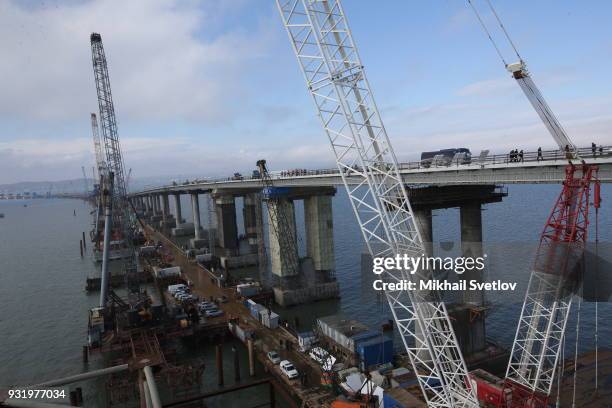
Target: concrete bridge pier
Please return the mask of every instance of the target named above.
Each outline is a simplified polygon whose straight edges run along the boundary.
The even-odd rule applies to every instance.
[[[148,204],[148,215],[149,221],[155,214],[155,209],[154,200],[152,195],[147,195],[146,197]]]
[[[460,311],[461,307],[467,309],[464,313],[470,322],[467,333],[464,337],[463,347],[465,354],[472,354],[484,350],[487,345],[486,341],[485,318],[485,297],[483,291],[463,291],[462,305],[458,307]],[[482,240],[482,222],[481,203],[478,201],[471,201],[460,206],[461,242],[462,257],[468,257],[475,258],[484,256]],[[462,278],[467,281],[474,280],[479,282],[483,282],[483,271],[474,270],[464,272]]]
[[[316,273],[316,278],[310,282],[314,284],[330,282],[335,280],[335,261],[333,231],[332,195],[314,195],[304,199],[304,213],[307,256],[312,259],[313,266]]]
[[[335,276],[335,266],[333,228],[332,197],[337,191],[333,188],[301,189],[294,189],[287,198],[282,198],[276,208],[269,208],[269,236],[271,269],[278,282],[273,288],[276,302],[284,306],[306,303],[318,300],[337,298],[339,294],[339,286]],[[293,237],[297,240],[294,204],[293,199],[304,199],[304,214],[306,249],[306,257],[300,259],[295,242],[295,251],[281,247],[277,234],[278,226],[275,227],[273,219],[279,220],[282,216],[289,221]],[[279,214],[275,217],[271,217],[275,210]]]
[[[423,239],[426,256],[435,256],[433,245],[434,239],[432,221],[432,209],[460,208],[461,257],[483,257],[482,230],[482,221],[481,208],[482,204],[500,202],[508,194],[494,185],[450,185],[448,186],[436,186],[408,189],[408,193],[414,213],[415,221]],[[485,315],[486,309],[483,291],[465,291],[460,294],[460,299],[454,299],[455,303],[448,306],[449,314],[453,317],[455,332],[465,358],[469,361],[473,361],[481,357],[488,345],[485,330]],[[454,279],[483,281],[483,271],[473,270],[466,271],[461,275],[449,275],[449,279]],[[444,253],[438,255],[444,258]]]
[[[194,238],[190,240],[190,247],[197,249],[204,247],[206,243],[202,236],[202,232],[200,216],[199,199],[198,192],[190,193],[191,197],[192,208],[194,231]]]
[[[250,248],[251,252],[256,252],[258,243],[258,234],[257,223],[258,211],[260,212],[259,219],[261,219],[262,215],[261,213],[262,209],[261,205],[257,205],[261,198],[261,193],[249,193],[244,196],[243,218],[245,231],[247,242]]]
[[[170,211],[169,198],[168,193],[161,193],[162,209],[162,217],[161,228],[173,228],[176,224],[174,220],[173,216]]]
[[[142,196],[142,199],[144,203],[145,211],[145,218],[149,218],[151,216],[152,212],[152,208],[149,194],[145,196]]]
[[[180,193],[175,193],[173,194],[174,202],[175,215],[176,223],[176,227],[178,227],[186,221],[182,218],[182,211],[180,199],[181,196]]]
[[[220,249],[218,254],[222,257],[229,257],[238,255],[238,230],[236,218],[236,209],[234,196],[230,194],[223,194],[219,195],[213,195],[217,222],[217,242]]]
[[[152,198],[153,210],[153,214],[151,217],[150,221],[153,226],[157,227],[162,220],[161,208],[160,203],[160,195],[156,194],[154,194],[150,197]]]
[[[290,278],[295,277],[299,275],[299,258],[297,250],[297,242],[295,212],[293,201],[287,198],[282,198],[277,201],[276,205],[272,206],[268,206],[269,253],[271,269],[272,273],[277,276],[281,287],[290,286]],[[289,232],[293,238],[294,242],[291,249],[287,243],[287,239],[279,237],[284,223],[292,232]]]
[[[420,207],[416,209],[413,208],[414,221],[423,241],[424,252],[427,257],[434,256],[433,243],[433,228],[432,209],[428,207]],[[423,335],[418,324],[415,328],[417,338],[423,339]],[[420,358],[426,358],[426,354],[421,354]]]

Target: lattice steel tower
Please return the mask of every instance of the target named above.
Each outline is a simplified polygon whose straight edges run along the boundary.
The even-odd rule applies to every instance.
[[[133,247],[134,225],[131,207],[128,200],[124,166],[118,133],[106,59],[101,37],[99,33],[92,33],[90,38],[92,53],[92,61],[98,99],[101,131],[106,157],[106,166],[108,171],[114,173],[114,183],[113,200],[116,217],[114,217],[117,226],[122,231],[125,242],[132,254],[126,260],[126,277],[130,291],[138,291],[138,281],[136,276],[136,268]]]

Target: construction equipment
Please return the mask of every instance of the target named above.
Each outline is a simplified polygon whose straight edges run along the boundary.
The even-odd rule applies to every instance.
[[[106,58],[100,33],[92,33],[90,38],[92,53],[92,61],[97,93],[102,137],[106,156],[107,171],[114,173],[113,208],[113,222],[122,233],[122,237],[131,255],[123,260],[128,289],[131,292],[139,292],[139,288],[134,247],[133,242],[135,224],[132,210],[128,200],[122,153],[117,128]]]
[[[519,53],[515,45],[494,8],[490,0],[486,0],[491,11],[499,25],[501,30],[509,45],[518,59],[516,63],[508,63],[501,50],[493,38],[492,32],[488,28],[474,4],[472,0],[466,0],[474,12],[479,22],[495,49],[506,69],[510,72],[525,94],[527,98],[562,151],[565,151],[576,158],[578,152],[575,145],[571,141],[567,134],[534,82],[528,70],[525,62]]]
[[[299,260],[295,225],[292,217],[287,217],[287,212],[292,210],[286,197],[287,189],[275,187],[269,173],[266,164],[266,160],[258,160],[256,164],[259,170],[261,182],[263,186],[262,195],[267,207],[270,219],[270,226],[272,234],[270,234],[270,251],[274,251],[278,253],[277,259],[281,260],[280,269],[283,275],[290,276],[296,276],[299,272]],[[280,281],[281,287],[284,283],[282,278]]]
[[[562,189],[542,232],[513,344],[501,394],[495,398],[497,406],[512,408],[546,408],[554,380],[574,294],[581,282],[585,246],[587,238],[591,186],[594,185],[593,205],[597,209],[600,205],[599,182],[597,178],[597,167],[584,163],[575,166],[570,161],[565,170],[565,178]],[[524,62],[495,9],[489,0],[487,2],[505,37],[519,59],[518,63],[508,64],[472,1],[467,0],[506,68],[517,81],[560,149],[565,152],[568,160],[579,158],[577,150],[531,78]]]
[[[104,174],[106,170],[106,164],[103,151],[102,150],[99,131],[99,128],[96,114],[91,112],[91,120],[92,134],[96,161],[96,165],[98,173],[98,178]]]
[[[420,232],[417,228],[396,158],[377,108],[341,5],[338,0],[277,0],[277,6],[320,118],[331,144],[341,176],[370,254],[374,257],[393,257],[397,255],[422,256],[424,249]],[[424,397],[430,407],[478,407],[476,395],[469,383],[468,372],[444,303],[437,293],[398,290],[385,292],[386,297]],[[388,282],[413,281],[418,286],[418,279],[428,279],[428,271],[419,271],[411,275],[407,270],[388,270],[382,277]]]

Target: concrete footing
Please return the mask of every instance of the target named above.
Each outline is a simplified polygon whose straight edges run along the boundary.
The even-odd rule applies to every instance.
[[[203,248],[208,246],[208,241],[207,239],[195,238],[191,238],[189,242],[189,247],[193,249],[198,249]]]
[[[322,283],[316,284],[312,286],[295,289],[285,289],[277,286],[273,287],[273,290],[275,302],[282,306],[289,306],[307,303],[319,300],[338,298],[340,294],[338,282],[334,281],[335,282]]]

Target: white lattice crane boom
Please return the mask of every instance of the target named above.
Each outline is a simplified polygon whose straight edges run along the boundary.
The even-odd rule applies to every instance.
[[[279,11],[331,146],[353,209],[370,253],[374,257],[392,257],[398,254],[421,256],[425,250],[414,220],[403,182],[398,170],[397,161],[378,111],[341,5],[338,0],[277,0]],[[401,291],[385,291],[387,299],[425,399],[430,407],[478,407],[474,391],[469,385],[467,370],[444,303],[433,293]],[[413,275],[403,270],[386,271],[385,281],[417,281],[428,276],[423,272]],[[357,185],[348,185],[348,178],[359,181]]]
[[[128,287],[131,292],[139,292],[135,255],[133,244],[134,230],[135,224],[132,209],[128,198],[122,151],[118,134],[114,107],[106,58],[100,33],[92,33],[90,37],[92,56],[92,61],[99,107],[100,122],[102,138],[106,155],[106,161],[107,171],[114,173],[113,204],[114,222],[123,234],[123,240],[130,254],[124,261]]]
[[[91,112],[91,120],[92,134],[94,146],[96,161],[96,166],[98,173],[98,178],[103,176],[106,170],[106,165],[104,155],[101,144],[100,139],[99,128],[96,114]]]

